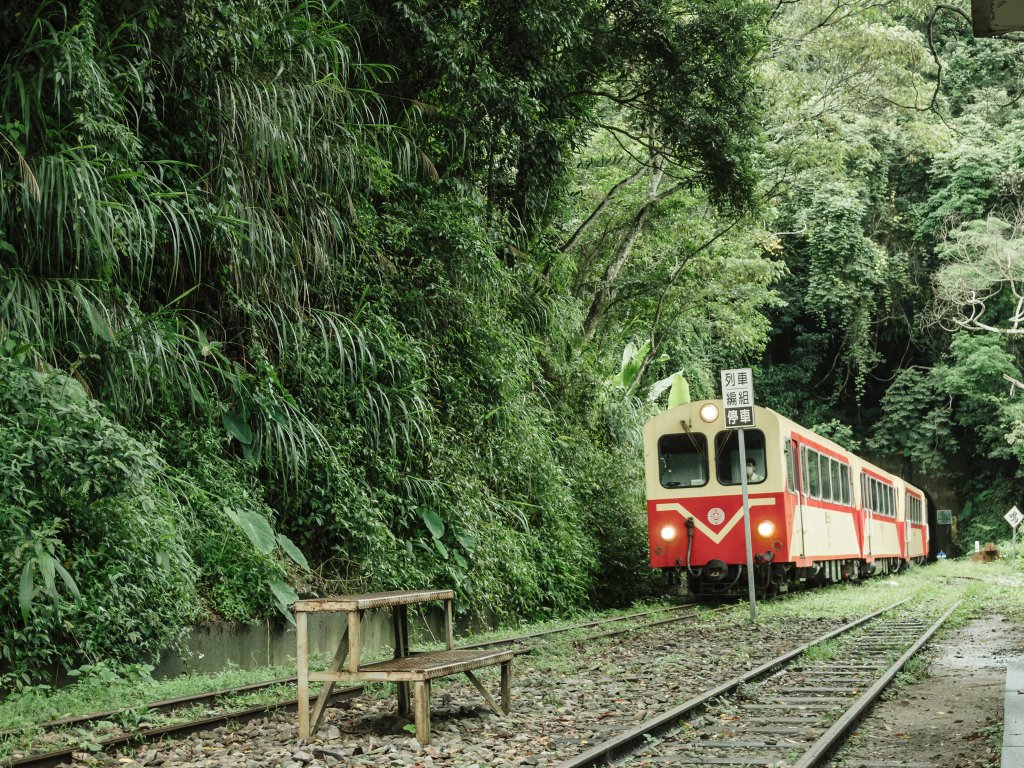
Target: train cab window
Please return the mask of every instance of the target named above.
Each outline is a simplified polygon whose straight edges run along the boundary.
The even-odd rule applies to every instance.
[[[694,433],[668,434],[661,437],[658,442],[660,482],[663,487],[669,488],[702,486],[707,484],[709,476],[708,467],[708,453],[707,438],[702,434]]]
[[[718,433],[715,438],[715,457],[718,482],[723,485],[739,485],[742,481],[742,474],[745,470],[741,466],[739,454],[738,435],[737,430],[727,430]],[[767,468],[764,432],[754,429],[744,430],[744,443],[746,459],[753,462],[753,474],[748,476],[748,483],[754,485],[764,482],[767,476]]]
[[[808,451],[808,473],[809,477],[808,490],[809,495],[814,498],[821,498],[821,489],[819,479],[819,471],[818,454],[812,451]]]

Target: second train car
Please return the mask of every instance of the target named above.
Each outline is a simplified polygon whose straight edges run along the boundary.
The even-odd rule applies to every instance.
[[[689,591],[699,596],[746,592],[746,555],[740,473],[747,473],[756,588],[761,595],[787,590],[797,582],[824,583],[858,579],[872,574],[896,572],[910,563],[924,563],[930,546],[924,493],[920,489],[769,409],[755,406],[755,427],[744,430],[746,462],[741,467],[737,431],[726,427],[721,401],[705,400],[674,407],[651,418],[644,427],[645,472],[651,567],[664,570],[674,582],[685,577]]]

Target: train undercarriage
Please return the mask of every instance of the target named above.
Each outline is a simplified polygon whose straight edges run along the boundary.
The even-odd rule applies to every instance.
[[[913,564],[923,564],[924,559],[878,558],[871,562],[861,559],[832,560],[820,561],[808,567],[798,567],[793,563],[773,563],[757,558],[754,567],[754,581],[756,594],[761,597],[784,593],[796,588],[821,586],[849,581],[857,581],[873,576],[882,576],[899,573]],[[713,560],[701,567],[693,568],[682,566],[665,570],[669,585],[681,588],[684,582],[688,593],[700,597],[720,597],[749,594],[745,564],[728,564],[719,560]]]

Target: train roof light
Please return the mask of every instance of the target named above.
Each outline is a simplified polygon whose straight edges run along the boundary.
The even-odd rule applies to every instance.
[[[712,423],[718,419],[719,413],[718,407],[713,403],[707,403],[700,407],[699,413],[701,420],[707,423]]]

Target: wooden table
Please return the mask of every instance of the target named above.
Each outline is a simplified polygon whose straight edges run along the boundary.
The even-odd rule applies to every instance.
[[[455,595],[454,590],[411,590],[295,601],[292,607],[296,617],[299,739],[308,740],[318,727],[335,682],[344,681],[384,681],[397,683],[399,714],[409,715],[409,682],[414,683],[416,735],[421,744],[430,744],[430,682],[433,678],[464,672],[493,710],[500,715],[508,714],[510,703],[510,663],[514,653],[509,650],[458,650],[453,645],[452,606]],[[415,654],[409,650],[407,605],[433,601],[445,601],[445,651]],[[310,672],[308,665],[308,614],[324,612],[347,612],[347,624],[332,662],[326,672]],[[395,648],[393,660],[360,666],[360,624],[365,610],[392,608]],[[497,705],[473,673],[473,668],[501,664],[501,708]],[[311,718],[309,706],[309,685],[310,681],[323,681],[324,685],[315,703]]]

